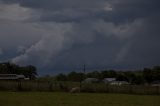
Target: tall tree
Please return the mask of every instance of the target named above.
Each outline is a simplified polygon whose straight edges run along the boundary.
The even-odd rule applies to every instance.
[[[27,66],[21,67],[13,63],[7,62],[5,63],[0,63],[0,74],[21,74],[25,76],[26,77],[30,78],[31,79],[35,79],[35,78],[37,74],[37,72],[36,67],[31,65]]]

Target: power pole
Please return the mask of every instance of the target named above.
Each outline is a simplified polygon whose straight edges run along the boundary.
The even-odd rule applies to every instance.
[[[84,63],[84,69],[83,70],[85,75],[86,71],[86,65]]]
[[[83,72],[81,73],[85,75],[86,71],[86,65],[84,63],[83,68]],[[81,75],[80,84],[80,89],[81,91],[82,85],[83,75]]]

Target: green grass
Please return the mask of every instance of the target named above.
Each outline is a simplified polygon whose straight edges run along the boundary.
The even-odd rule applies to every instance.
[[[86,93],[74,94],[58,92],[0,92],[0,106],[160,106],[160,96],[148,95],[133,95],[121,94],[117,94],[91,93]]]

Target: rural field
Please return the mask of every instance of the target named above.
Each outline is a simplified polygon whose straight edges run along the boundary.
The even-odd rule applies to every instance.
[[[136,95],[120,94],[102,93],[82,93],[74,94],[59,92],[0,92],[0,106],[160,106],[160,96],[150,95]]]

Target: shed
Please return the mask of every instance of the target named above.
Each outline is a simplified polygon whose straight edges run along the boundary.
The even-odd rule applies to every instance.
[[[115,79],[117,78],[105,78],[104,77],[103,82],[107,84],[112,82],[117,80]]]
[[[111,85],[120,85],[118,86],[123,85],[128,85],[130,84],[126,81],[114,81],[109,84]]]
[[[99,82],[99,79],[95,78],[87,78],[82,82],[85,83],[95,83]]]

